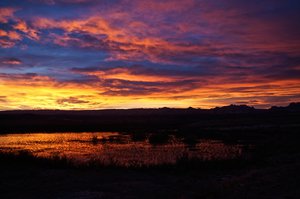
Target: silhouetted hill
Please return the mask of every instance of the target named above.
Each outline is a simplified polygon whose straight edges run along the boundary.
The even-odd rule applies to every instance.
[[[269,109],[255,109],[254,107],[245,105],[236,105],[232,104],[227,106],[213,108],[211,109],[206,109],[194,108],[190,107],[185,109],[183,108],[170,108],[166,107],[160,108],[154,109],[156,108],[145,108],[123,109],[115,109],[93,110],[20,110],[4,111],[0,111],[0,115],[7,115],[24,114],[29,116],[32,115],[92,115],[148,115],[158,114],[159,115],[164,114],[168,115],[177,114],[191,114],[216,113],[220,114],[220,113],[224,114],[239,113],[251,113],[257,111],[266,111],[270,110],[285,111],[300,111],[300,102],[294,102],[285,107],[280,107],[274,106]]]
[[[280,107],[274,106],[269,109],[272,111],[284,111],[295,112],[299,112],[300,110],[300,102],[292,102],[294,103],[290,103],[287,107]]]
[[[221,107],[217,107],[213,109],[212,110],[218,113],[250,113],[255,111],[256,109],[253,107],[252,107],[245,105],[236,105],[230,104],[232,105]]]
[[[243,105],[236,105],[232,104],[227,106],[220,107],[216,107],[211,109],[206,109],[194,108],[190,107],[185,109],[183,108],[170,108],[166,107],[160,108],[145,108],[123,109],[115,109],[93,110],[18,110],[4,111],[0,111],[0,115],[12,115],[16,114],[35,115],[70,115],[68,114],[77,115],[138,115],[167,114],[184,114],[207,113],[222,113],[226,114],[235,113],[249,113],[257,111],[277,110],[288,111],[300,111],[300,102],[294,102],[285,107],[280,107],[274,106],[269,109],[257,109],[251,106]]]
[[[38,132],[45,131],[49,132],[62,131],[124,131],[141,130],[146,131],[156,129],[178,129],[188,131],[197,131],[217,127],[222,127],[231,128],[232,125],[244,126],[271,125],[275,124],[282,125],[289,123],[300,124],[300,114],[299,103],[293,103],[286,107],[273,107],[270,109],[257,109],[244,105],[232,105],[210,109],[196,109],[191,107],[186,109],[172,108],[144,109],[129,109],[119,110],[115,109],[103,110],[66,111],[60,110],[34,110],[0,111],[0,133],[11,132]]]

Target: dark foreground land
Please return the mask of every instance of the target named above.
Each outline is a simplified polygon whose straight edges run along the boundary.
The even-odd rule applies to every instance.
[[[45,111],[13,112],[0,112],[0,122],[2,133],[45,131],[99,131],[110,130],[127,131],[138,136],[151,132],[161,134],[170,132],[178,134],[190,141],[197,138],[217,138],[229,143],[241,142],[248,143],[254,146],[247,156],[240,159],[210,162],[182,160],[173,165],[165,165],[148,168],[123,168],[111,166],[92,165],[79,167],[70,163],[64,159],[45,159],[34,157],[29,154],[0,154],[0,198],[82,198],[86,199],[97,198],[216,198],[258,199],[263,198],[296,198],[300,198],[300,147],[299,143],[300,123],[300,117],[299,104],[293,104],[284,108],[275,108],[268,110],[255,110],[248,107],[237,107],[233,106],[211,110],[185,109],[133,110],[120,111],[62,112]]]

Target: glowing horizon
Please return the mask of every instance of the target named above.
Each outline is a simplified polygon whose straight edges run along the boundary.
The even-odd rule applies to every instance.
[[[267,108],[273,106],[284,106],[300,100],[300,28],[298,24],[300,19],[300,3],[292,0],[283,1],[275,0],[243,2],[236,0],[225,1],[217,0],[212,2],[201,0],[155,0],[151,1],[137,0],[26,0],[22,1],[12,0],[0,1],[0,110],[56,109],[71,110],[146,108],[170,107],[175,108],[209,108],[231,104],[245,104],[259,108]]]

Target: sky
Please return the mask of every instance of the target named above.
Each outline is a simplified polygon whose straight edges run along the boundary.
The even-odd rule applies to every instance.
[[[0,0],[0,110],[51,109],[77,109],[146,108],[171,107],[184,108],[190,107],[201,108],[209,108],[231,104],[245,104],[259,108],[267,108],[273,106],[284,106],[300,100],[300,0],[217,0],[211,1],[203,0]]]

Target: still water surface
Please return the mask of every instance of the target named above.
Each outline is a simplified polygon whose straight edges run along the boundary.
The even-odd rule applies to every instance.
[[[104,164],[114,164],[126,166],[135,165],[154,165],[175,163],[180,157],[197,158],[207,160],[231,159],[242,155],[243,147],[237,144],[228,145],[219,140],[211,140],[203,139],[197,140],[191,145],[184,142],[182,138],[177,138],[173,135],[168,135],[167,139],[158,137],[154,138],[148,135],[141,139],[136,139],[133,135],[114,132],[107,132],[91,133],[45,133],[23,134],[12,134],[0,135],[0,151],[5,152],[15,152],[23,150],[27,150],[36,156],[47,157],[60,156],[68,158],[75,162],[82,163],[90,161],[98,161]]]

